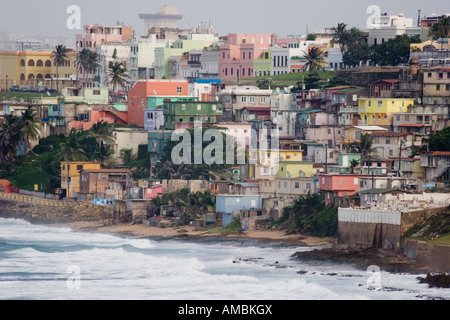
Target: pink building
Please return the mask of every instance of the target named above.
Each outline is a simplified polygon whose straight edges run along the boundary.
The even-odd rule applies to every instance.
[[[163,196],[162,195],[162,185],[157,185],[145,189],[145,199],[152,199]]]
[[[221,46],[220,51],[220,58],[219,75],[220,79],[234,83],[240,79],[254,76],[254,59],[260,57],[263,51],[273,46],[277,37],[273,35],[263,34],[229,34],[227,37],[227,44]]]
[[[91,129],[94,124],[101,121],[108,123],[127,124],[127,112],[123,111],[119,111],[112,107],[108,106],[94,106],[92,111],[90,110],[84,114],[80,115],[79,120],[74,120],[69,123],[69,127],[77,130],[81,130],[85,131]]]
[[[341,174],[335,174],[337,175],[329,174],[320,174],[319,177],[319,190],[325,192],[325,204],[328,205],[334,203],[334,199],[338,197],[349,196],[356,194],[359,190],[359,179],[360,175],[348,174],[349,175]]]

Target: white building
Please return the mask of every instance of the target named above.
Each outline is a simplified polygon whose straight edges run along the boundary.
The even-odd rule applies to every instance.
[[[103,44],[98,46],[97,47],[97,52],[99,59],[98,75],[96,80],[96,87],[106,87],[112,90],[114,89],[112,85],[110,84],[110,80],[108,76],[109,70],[109,66],[110,62],[114,61],[113,56],[116,51],[116,61],[121,61],[128,70],[130,54],[131,50],[129,45],[121,44]],[[120,88],[115,88],[117,90],[123,90]],[[130,89],[128,88],[123,88],[124,89]]]
[[[368,45],[377,45],[381,44],[390,39],[394,38],[398,35],[405,34],[407,29],[415,28],[413,25],[413,18],[406,18],[401,12],[397,15],[389,16],[386,14],[381,15],[381,17],[377,18],[373,18],[371,22],[371,26],[368,30]]]
[[[158,12],[154,14],[139,14],[139,19],[143,20],[144,26],[144,34],[147,34],[149,29],[154,27],[161,28],[178,28],[178,21],[182,20],[183,16],[179,14],[177,7],[173,7],[165,5],[165,6],[158,8]]]

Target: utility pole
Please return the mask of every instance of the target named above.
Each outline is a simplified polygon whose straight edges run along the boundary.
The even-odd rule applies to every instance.
[[[417,27],[420,27],[421,20],[420,16],[421,12],[420,8],[418,11],[418,16]]]

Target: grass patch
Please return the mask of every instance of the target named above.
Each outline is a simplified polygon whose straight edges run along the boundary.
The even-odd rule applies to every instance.
[[[6,91],[8,92],[0,92],[0,101],[11,101],[13,97],[18,103],[22,98],[25,102],[31,102],[33,98],[45,97],[49,96],[45,93],[24,92],[12,92]],[[58,96],[56,94],[51,94],[50,96],[54,97]]]
[[[429,241],[431,243],[439,244],[443,244],[450,245],[450,233],[446,233],[448,234],[443,235]]]

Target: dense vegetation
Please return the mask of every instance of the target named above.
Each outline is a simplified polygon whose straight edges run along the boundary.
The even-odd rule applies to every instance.
[[[410,229],[405,233],[405,237],[410,238],[437,243],[450,244],[450,211],[434,215],[426,220],[422,223],[417,224]]]
[[[174,216],[181,216],[181,224],[186,225],[195,220],[201,218],[201,215],[215,212],[215,196],[210,191],[191,193],[189,189],[182,189],[173,193],[167,194],[163,194],[161,197],[153,199],[148,206],[148,210],[149,216],[157,216],[161,215],[161,205],[169,206],[170,204]]]
[[[321,237],[332,237],[337,235],[337,231],[338,221],[337,217],[338,211],[337,207],[329,205],[325,205],[324,194],[309,194],[303,197],[298,198],[293,204],[294,205],[285,208],[282,217],[278,220],[273,222],[274,229],[285,230],[287,234],[293,233],[306,234]]]

